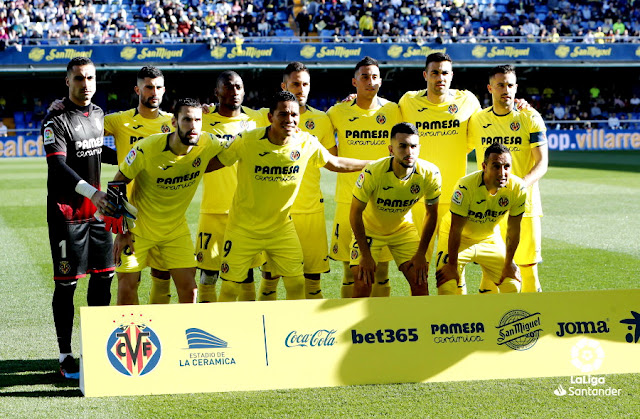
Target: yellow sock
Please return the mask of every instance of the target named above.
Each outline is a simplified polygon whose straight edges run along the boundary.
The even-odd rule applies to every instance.
[[[305,291],[306,299],[324,299],[322,292],[321,287],[321,278],[313,279],[305,277]]]
[[[539,280],[537,266],[536,264],[528,266],[519,266],[522,278],[522,287],[521,292],[542,292],[541,286]]]
[[[238,297],[242,293],[241,284],[236,282],[230,281],[222,281],[220,293],[218,300],[220,302],[230,302],[237,301]]]
[[[458,287],[457,281],[453,279],[452,279],[438,286],[438,295],[461,295],[462,291],[460,287]]]
[[[374,280],[371,293],[371,297],[389,297],[391,291],[388,272],[389,266],[389,262],[379,262],[374,276]]]
[[[341,288],[341,298],[353,298],[353,290],[354,278],[352,273],[348,262],[344,262],[343,265],[344,274],[343,275],[343,282]]]
[[[170,296],[170,291],[171,283],[170,279],[164,279],[151,276],[152,281],[151,284],[149,302],[151,304],[169,304],[171,295]]]
[[[274,278],[262,278],[260,285],[258,299],[260,301],[273,301],[277,300],[277,288],[279,281],[280,277],[278,276]]]
[[[304,290],[304,276],[300,275],[300,276],[287,277],[283,277],[283,281],[287,294],[285,299],[290,300],[304,299],[305,295]]]
[[[240,286],[241,291],[238,297],[238,301],[255,301],[256,299],[255,283],[253,281],[246,283],[241,283]]]

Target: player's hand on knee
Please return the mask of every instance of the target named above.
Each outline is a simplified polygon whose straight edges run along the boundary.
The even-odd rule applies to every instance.
[[[372,285],[375,280],[375,276],[376,266],[374,259],[370,256],[362,255],[358,267],[358,279],[363,281],[367,285]]]
[[[519,267],[513,261],[509,264],[506,264],[503,270],[501,275],[500,280],[497,285],[501,285],[506,278],[512,278],[518,281],[518,282],[522,282]]]
[[[427,283],[428,279],[428,263],[425,256],[416,254],[408,263],[407,270],[412,269],[416,272],[415,273],[416,283],[420,285]]]
[[[436,273],[436,278],[438,287],[447,282],[451,280],[455,280],[458,284],[460,281],[460,275],[458,271],[457,267],[449,264],[444,264]]]

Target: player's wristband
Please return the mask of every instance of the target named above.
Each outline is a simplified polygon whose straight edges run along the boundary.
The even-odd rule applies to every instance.
[[[95,192],[99,191],[95,187],[91,185],[84,180],[80,180],[77,184],[75,188],[75,191],[81,195],[85,196],[86,198],[91,199],[95,193]]]

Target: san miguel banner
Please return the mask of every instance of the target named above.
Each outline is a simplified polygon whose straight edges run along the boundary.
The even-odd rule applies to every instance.
[[[104,396],[276,389],[409,382],[426,382],[540,377],[558,377],[559,392],[594,392],[615,396],[622,391],[607,381],[606,374],[640,372],[640,290],[592,291],[518,294],[345,299],[106,307],[81,307],[81,389],[86,397]]]
[[[493,64],[513,61],[562,64],[575,62],[626,63],[640,59],[640,47],[636,44],[597,44],[593,45],[576,43],[562,44],[552,43],[440,44],[356,43],[245,43],[241,45],[225,44],[210,47],[206,44],[145,44],[117,45],[23,46],[19,49],[9,48],[0,53],[0,64],[5,65],[23,65],[40,66],[65,65],[72,57],[85,56],[100,64],[129,64],[133,65],[160,64],[283,63],[294,61],[333,63],[353,63],[365,56],[371,56],[384,63],[405,64],[423,64],[425,57],[434,52],[448,53],[458,64]]]

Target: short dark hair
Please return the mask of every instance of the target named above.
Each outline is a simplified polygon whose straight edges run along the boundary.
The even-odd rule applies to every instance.
[[[297,104],[298,102],[295,96],[291,93],[287,91],[279,91],[273,95],[269,108],[269,112],[273,115],[280,102],[294,102]]]
[[[301,62],[295,61],[290,63],[289,63],[285,69],[283,75],[283,81],[285,81],[287,77],[288,77],[294,72],[305,72],[309,73],[309,71],[305,64]]]
[[[392,127],[391,131],[390,136],[392,140],[395,138],[396,134],[400,134],[419,135],[417,128],[413,124],[405,122],[401,122]]]
[[[516,76],[516,70],[514,66],[510,65],[500,65],[493,67],[489,72],[489,79],[490,79],[497,74],[507,74],[512,73]]]
[[[486,163],[488,160],[490,155],[494,153],[499,155],[502,154],[511,154],[509,149],[507,147],[500,143],[495,142],[490,145],[485,151],[484,156],[484,162]]]
[[[73,66],[80,66],[91,65],[95,67],[94,62],[93,64],[92,60],[87,57],[81,56],[77,57],[75,57],[70,60],[67,66],[67,74],[71,74]]]
[[[436,52],[436,53],[429,54],[426,59],[425,68],[427,68],[430,63],[433,62],[442,62],[447,61],[452,63],[452,59],[451,58],[448,54],[440,52]]]
[[[181,98],[176,101],[176,103],[174,107],[174,114],[176,118],[177,119],[180,112],[183,107],[186,107],[197,108],[201,109],[202,107],[201,103],[196,99],[190,98]]]
[[[354,73],[357,73],[360,68],[364,66],[375,66],[379,68],[379,62],[375,59],[369,56],[366,56],[356,64],[355,68]]]
[[[161,77],[163,78],[164,77],[162,71],[156,67],[152,66],[145,66],[141,68],[137,74],[137,80],[142,80],[146,78],[150,78],[153,79]]]
[[[239,74],[234,71],[230,70],[226,70],[221,73],[218,77],[216,81],[216,87],[221,84],[235,77],[240,78]]]

